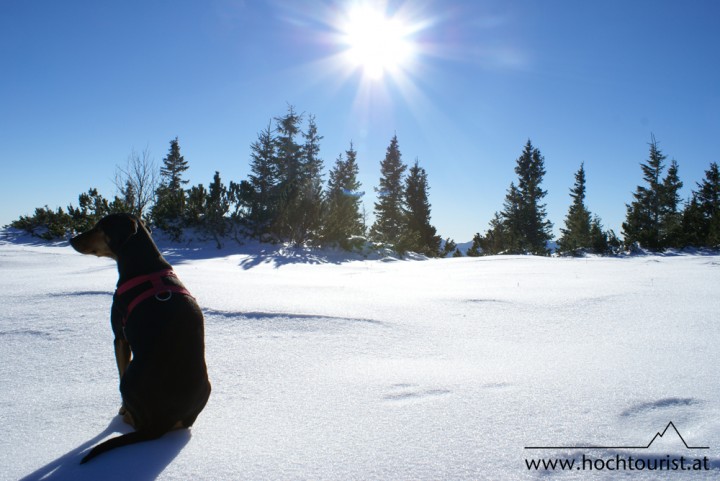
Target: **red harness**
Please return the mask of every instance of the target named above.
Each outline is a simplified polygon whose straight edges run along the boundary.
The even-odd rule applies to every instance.
[[[159,301],[164,302],[170,300],[172,293],[177,293],[193,297],[188,290],[181,286],[164,284],[161,279],[171,277],[178,279],[172,268],[160,271],[142,276],[135,277],[125,282],[116,289],[115,296],[120,296],[129,290],[134,288],[144,283],[150,282],[152,286],[138,295],[129,302],[126,313],[122,320],[123,328],[126,322],[134,308],[140,303],[154,296]]]

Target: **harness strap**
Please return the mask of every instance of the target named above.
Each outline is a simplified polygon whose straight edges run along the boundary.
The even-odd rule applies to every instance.
[[[125,292],[146,282],[153,282],[153,286],[155,284],[154,280],[159,281],[163,277],[177,277],[172,269],[166,269],[146,275],[135,277],[127,281],[117,288],[115,295],[123,295]]]
[[[162,282],[162,278],[172,277],[178,279],[172,268],[141,276],[135,277],[124,283],[117,289],[115,295],[120,296],[129,290],[148,282],[152,284],[150,288],[144,291],[138,295],[128,304],[126,313],[122,320],[123,328],[135,307],[142,302],[154,296],[157,300],[162,302],[167,301],[171,298],[173,293],[181,294],[193,297],[188,290],[181,286],[173,285],[169,285]]]

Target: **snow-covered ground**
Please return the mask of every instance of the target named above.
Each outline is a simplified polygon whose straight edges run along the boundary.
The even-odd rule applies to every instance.
[[[0,242],[0,480],[411,480],[614,479],[620,475],[633,479],[709,479],[720,475],[720,255],[687,255],[570,259],[525,257],[500,257],[429,260],[344,260],[337,256],[253,250],[167,249],[167,257],[205,311],[207,359],[214,394],[191,431],[174,431],[159,440],[118,449],[80,467],[81,452],[106,437],[129,430],[115,415],[120,404],[108,315],[117,272],[111,261],[77,254],[66,245]],[[637,462],[681,462],[685,468],[702,461],[712,471],[639,471]],[[528,462],[557,459],[577,462],[569,472],[528,469]],[[648,450],[620,448],[645,445],[672,421],[689,446],[711,448],[687,450],[671,429]],[[630,463],[624,471],[609,471],[623,460]],[[550,450],[530,450],[525,447],[558,447]]]

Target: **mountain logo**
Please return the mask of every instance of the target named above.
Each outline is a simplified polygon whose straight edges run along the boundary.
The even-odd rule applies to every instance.
[[[530,450],[551,450],[574,449],[590,450],[595,449],[599,450],[616,449],[631,449],[636,450],[645,449],[649,449],[660,440],[673,438],[673,433],[678,437],[686,449],[693,450],[702,450],[711,449],[707,446],[690,446],[672,421],[670,421],[661,433],[659,430],[646,445],[630,445],[624,446],[620,445],[614,446],[588,446],[578,445],[556,446],[527,446],[523,449]],[[668,438],[664,438],[667,434]]]

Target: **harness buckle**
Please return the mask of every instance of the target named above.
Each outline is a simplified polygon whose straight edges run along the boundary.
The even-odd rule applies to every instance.
[[[161,302],[165,302],[171,299],[172,295],[172,291],[171,290],[167,290],[167,291],[160,292],[154,295],[155,299]]]

